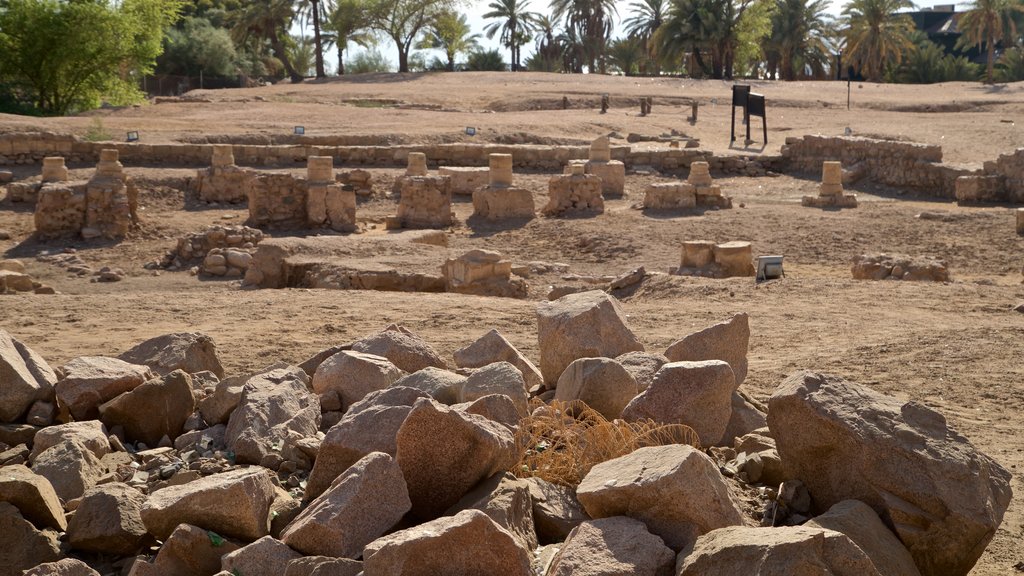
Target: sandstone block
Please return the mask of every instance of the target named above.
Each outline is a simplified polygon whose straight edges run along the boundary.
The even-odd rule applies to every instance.
[[[623,575],[648,576],[670,576],[674,573],[675,554],[660,537],[650,533],[642,522],[626,517],[613,517],[583,522],[570,533],[563,546],[553,560],[545,576],[619,576]]]
[[[500,361],[475,370],[467,379],[460,388],[458,398],[461,403],[470,402],[492,394],[498,394],[506,396],[512,401],[518,414],[523,418],[528,412],[528,394],[522,374],[515,366],[508,362]]]
[[[13,465],[0,468],[0,501],[9,503],[16,507],[22,515],[40,529],[50,528],[60,531],[66,530],[67,526],[62,505],[49,480],[22,465]]]
[[[190,374],[205,371],[211,371],[219,378],[224,378],[224,371],[217,354],[216,345],[211,337],[201,333],[171,333],[149,339],[121,354],[118,358],[128,363],[147,366],[161,376],[180,369]]]
[[[453,355],[456,365],[461,368],[477,368],[501,361],[509,362],[519,370],[524,380],[527,390],[543,385],[543,377],[537,367],[496,330],[492,329],[471,344],[454,352]]]
[[[182,433],[186,421],[195,410],[192,379],[188,374],[179,369],[160,378],[149,380],[130,391],[122,394],[103,404],[99,408],[101,421],[110,427],[121,426],[130,440],[143,442],[149,446],[156,446],[165,435],[173,440]]]
[[[342,351],[325,360],[317,369],[312,380],[313,389],[319,395],[331,390],[338,394],[346,408],[372,392],[385,389],[406,374],[385,357],[354,351]]]
[[[558,379],[555,390],[555,399],[564,402],[580,400],[601,414],[610,421],[620,417],[623,410],[638,393],[638,389],[635,379],[622,365],[610,358],[580,358],[569,364]]]
[[[114,398],[118,395],[131,390],[153,377],[151,370],[146,366],[133,364],[113,358],[99,357],[79,357],[70,361],[61,368],[64,377],[56,383],[55,389],[58,401],[62,406],[66,406],[76,421],[97,418],[99,405]]]
[[[74,549],[121,556],[133,554],[143,545],[148,535],[141,517],[141,510],[146,498],[141,492],[125,484],[119,483],[110,483],[87,489],[67,528],[67,540]]]
[[[732,369],[736,379],[736,388],[744,381],[748,367],[747,355],[750,334],[748,314],[741,312],[730,319],[689,335],[669,346],[664,355],[670,362],[714,360],[722,360],[728,363]]]

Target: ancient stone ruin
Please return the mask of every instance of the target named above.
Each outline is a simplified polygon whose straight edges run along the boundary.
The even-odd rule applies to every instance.
[[[445,279],[446,291],[455,293],[488,296],[523,298],[528,294],[525,280],[512,278],[512,262],[502,257],[497,251],[474,249],[456,258],[447,259],[442,268],[442,274]]]
[[[589,151],[589,158],[585,165],[585,173],[596,176],[600,178],[603,194],[611,196],[620,196],[624,194],[625,172],[625,166],[623,162],[611,159],[611,150],[608,136],[602,136],[592,142]]]
[[[65,165],[65,159],[62,157],[46,157],[43,159],[41,179],[42,183],[57,182],[63,182],[68,180],[68,170]]]
[[[16,203],[25,203],[34,204],[37,200],[40,189],[47,183],[60,183],[67,182],[69,178],[68,170],[65,165],[65,158],[57,156],[47,156],[42,159],[41,181],[37,182],[15,182],[8,184],[6,188],[10,201]]]
[[[697,206],[702,207],[732,208],[731,197],[723,196],[719,186],[715,185],[711,176],[708,162],[702,161],[695,161],[690,164],[690,171],[686,183],[693,187]]]
[[[1017,208],[1015,212],[1016,214],[1016,230],[1018,235],[1024,235],[1024,208]]]
[[[0,260],[0,295],[6,294],[23,293],[46,294],[54,294],[55,292],[53,288],[36,281],[28,274],[24,265],[21,261],[12,259]]]
[[[647,185],[642,205],[644,209],[663,209],[667,210],[678,209],[688,209],[696,207],[696,188],[687,182],[674,182],[666,183],[658,182]]]
[[[336,182],[333,173],[333,158],[312,156],[308,158],[307,179],[281,173],[259,174],[248,189],[248,206],[249,214],[248,225],[260,228],[295,229],[324,228],[340,232],[350,232],[355,230],[356,223],[355,214],[356,209],[355,192]]]
[[[604,199],[602,195],[602,179],[592,174],[586,174],[584,166],[580,164],[569,164],[570,173],[566,175],[553,176],[549,181],[548,202],[542,210],[545,215],[556,216],[571,212],[580,212],[603,213],[604,209]]]
[[[819,196],[803,196],[802,201],[803,206],[823,208],[852,208],[857,207],[857,198],[855,194],[844,194],[843,183],[843,171],[841,162],[835,161],[827,161],[822,163],[822,182],[819,186]]]
[[[511,154],[491,154],[489,158],[488,181],[487,186],[474,189],[473,194],[474,217],[490,220],[519,219],[529,219],[535,217],[533,195],[530,190],[513,186],[513,159]]]
[[[863,280],[896,280],[948,282],[950,278],[948,267],[945,261],[934,257],[916,257],[894,254],[881,254],[869,255],[865,254],[855,258],[852,268],[852,275],[854,279]]]
[[[306,189],[307,193],[306,203],[307,221],[313,227],[326,227],[339,232],[353,232],[356,228],[356,208],[355,191],[346,189],[343,185],[336,183],[333,172],[333,158],[329,156],[310,156],[308,160]]]
[[[106,149],[101,152],[100,161],[93,176],[89,181],[59,182],[44,183],[39,189],[35,210],[35,225],[37,233],[41,239],[77,236],[87,240],[96,238],[123,239],[137,223],[137,189],[124,173],[116,149]]]
[[[365,197],[373,196],[373,183],[372,174],[366,170],[358,169],[339,171],[335,177],[339,183],[355,192],[356,196]]]
[[[406,228],[445,228],[451,226],[455,221],[454,215],[451,209],[451,196],[450,179],[446,176],[405,176],[400,181],[401,187],[397,215],[388,219],[387,225],[389,229]]]
[[[198,170],[193,185],[199,196],[200,200],[212,203],[238,203],[246,200],[253,181],[256,175],[253,171],[240,168],[236,165],[233,152],[233,146],[229,144],[214,144],[212,148],[211,164],[209,168]]]
[[[252,254],[263,237],[262,231],[245,226],[212,226],[201,232],[192,234],[178,240],[175,248],[167,253],[158,265],[162,268],[176,270],[188,269],[197,266],[200,273],[218,276],[244,276]],[[209,259],[211,255],[221,257]]]
[[[717,244],[709,241],[685,241],[682,246],[680,267],[675,270],[675,274],[716,278],[724,278],[740,276],[754,276],[756,272],[754,268],[751,243],[743,241],[734,241]]]
[[[488,185],[489,182],[491,169],[487,167],[438,167],[438,175],[447,176],[451,179],[452,194],[456,195],[473,195],[476,190]]]

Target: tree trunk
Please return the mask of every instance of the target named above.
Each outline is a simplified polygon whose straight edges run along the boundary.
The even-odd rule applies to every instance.
[[[455,71],[454,65],[455,67],[455,57],[454,53],[447,53],[448,61],[447,68],[450,73]]]
[[[987,83],[992,84],[994,81],[993,71],[994,61],[994,39],[990,36],[988,40],[987,53]]]
[[[311,0],[312,13],[314,30],[314,48],[315,56],[316,78],[321,79],[326,78],[326,74],[324,66],[323,49],[320,27],[319,8],[319,0]]]
[[[278,35],[276,29],[270,34],[271,47],[277,57],[281,62],[293,83],[299,83],[303,81],[303,76],[297,73],[292,65],[285,49]]]
[[[409,50],[401,43],[397,43],[399,54],[399,67],[398,72],[402,73],[409,72],[408,62]]]
[[[343,54],[345,47],[346,43],[339,38],[336,45],[337,49],[338,63],[338,75],[344,75],[345,73],[344,69]]]

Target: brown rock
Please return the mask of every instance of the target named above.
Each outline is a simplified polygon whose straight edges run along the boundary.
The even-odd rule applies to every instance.
[[[507,428],[482,417],[453,410],[425,397],[416,402],[398,432],[396,457],[405,477],[414,514],[423,519],[435,518],[455,503],[481,480],[512,467],[518,459],[513,436]]]
[[[472,509],[480,510],[515,537],[524,549],[532,551],[538,547],[538,538],[534,526],[530,486],[526,481],[517,479],[513,474],[507,472],[497,474],[486,480],[464,496],[444,514],[451,517],[460,511]]]
[[[307,555],[320,555],[355,559],[361,556],[364,547],[398,523],[411,506],[402,472],[395,460],[385,453],[373,452],[355,463],[332,483],[330,488],[313,501],[281,534],[281,540],[290,547]]]
[[[62,532],[67,529],[63,508],[49,480],[22,465],[0,467],[0,501],[8,502],[18,508],[21,514],[39,528],[52,528]]]
[[[72,422],[44,428],[38,431],[34,437],[31,461],[35,459],[41,452],[66,440],[73,439],[77,441],[92,452],[97,458],[101,458],[112,450],[108,439],[109,435],[107,429],[100,421],[92,420],[79,422]]]
[[[532,513],[537,536],[541,544],[550,544],[563,542],[572,530],[582,522],[591,519],[577,499],[575,491],[571,488],[554,484],[535,477],[523,479],[529,485],[532,501]]]
[[[480,368],[496,362],[504,361],[510,363],[520,371],[525,382],[527,390],[543,385],[543,377],[537,367],[496,330],[492,329],[471,344],[461,349],[457,350],[453,354],[456,366],[463,368]]]
[[[153,562],[137,561],[132,566],[129,576],[209,576],[216,573],[220,570],[222,556],[240,548],[238,544],[222,537],[214,532],[187,524],[181,524],[175,528],[172,534],[165,540]]]
[[[625,316],[616,300],[602,291],[594,290],[564,296],[552,302],[542,302],[537,306],[539,347],[541,352],[540,366],[546,385],[553,386],[569,364],[578,358],[597,357],[613,358],[629,351],[642,351],[643,347],[627,326]]]
[[[472,402],[482,397],[494,394],[506,395],[512,402],[521,417],[526,415],[528,410],[528,394],[522,374],[515,366],[510,363],[502,361],[474,370],[460,388],[458,398],[460,403]]]
[[[657,372],[668,360],[664,355],[644,352],[629,352],[619,356],[615,360],[625,368],[635,379],[637,386],[638,392],[643,392],[649,386]]]
[[[23,576],[99,576],[101,575],[79,559],[66,558],[58,561],[41,564],[25,572]]]
[[[721,441],[722,445],[727,445],[737,438],[759,429],[767,427],[766,414],[737,392],[733,392],[731,398],[731,405],[732,409],[730,417]]]
[[[922,576],[962,576],[970,571],[997,529],[1011,500],[1010,474],[949,427],[942,415],[916,402],[903,402],[837,377],[805,372],[790,376],[774,393],[769,402],[768,422],[788,477],[801,479],[810,491],[816,510],[821,511],[847,498],[864,501],[890,522],[902,542],[907,546]]]
[[[624,516],[584,521],[570,533],[562,548],[554,558],[545,576],[673,576],[676,554],[665,545],[661,538],[650,533],[642,522]]]
[[[20,576],[22,572],[40,564],[59,560],[61,553],[57,532],[49,529],[37,530],[13,505],[6,502],[0,502],[0,534],[5,545],[0,546],[0,576]]]
[[[665,355],[670,362],[716,360],[726,361],[733,370],[736,382],[733,390],[743,382],[746,376],[748,367],[747,355],[750,333],[747,313],[739,313],[729,320],[689,335],[674,343],[666,350]]]
[[[446,370],[434,367],[428,367],[402,377],[393,383],[391,387],[408,387],[424,391],[440,403],[451,405],[459,402],[458,397],[461,389],[466,380],[465,376]]]
[[[322,441],[318,455],[307,483],[304,499],[310,501],[324,492],[349,467],[368,454],[381,451],[394,457],[397,451],[397,435],[413,404],[419,399],[428,397],[427,393],[413,388],[395,387],[369,394],[366,398],[350,407],[341,421],[330,429]]]
[[[529,552],[519,546],[516,539],[481,511],[469,509],[451,517],[442,517],[424,524],[388,535],[372,542],[364,550],[364,576],[431,576],[442,574],[449,576],[477,576],[483,574],[507,576],[531,576]]]
[[[47,363],[32,350],[14,338],[6,331],[0,330],[0,422],[14,422],[22,418],[35,401],[48,401],[54,397],[53,387],[56,382],[56,376]]]
[[[285,572],[290,562],[303,556],[283,543],[269,536],[265,536],[248,545],[224,555],[221,559],[221,570],[234,574],[249,576],[279,576]]]
[[[219,378],[224,378],[224,370],[217,356],[216,346],[211,337],[201,333],[172,333],[155,337],[141,343],[117,357],[132,364],[148,366],[159,375],[166,375],[178,369],[190,374],[209,370]]]
[[[362,562],[344,558],[334,558],[322,556],[308,556],[290,561],[284,576],[358,576],[363,572]]]
[[[847,537],[837,532],[801,526],[774,528],[728,527],[715,530],[698,538],[692,546],[679,555],[676,576],[733,576],[737,574],[826,574],[838,576],[880,576],[868,557]]]
[[[114,358],[98,357],[80,357],[72,360],[60,368],[64,377],[55,386],[57,399],[61,406],[66,407],[76,420],[96,419],[99,405],[135,388],[154,376],[148,367],[128,363]]]
[[[732,392],[735,386],[735,379],[729,364],[719,359],[697,362],[673,362],[666,364],[660,369],[649,387],[630,402],[622,412],[622,418],[627,421],[650,419],[660,424],[685,424],[696,431],[703,446],[709,446],[721,443],[730,418],[732,407]]]
[[[414,334],[403,326],[392,324],[382,331],[353,343],[351,348],[353,351],[385,357],[401,370],[407,373],[412,373],[427,367],[433,367],[447,369],[447,365],[429,343]]]
[[[141,517],[141,510],[146,498],[141,492],[125,484],[119,483],[111,483],[94,487],[86,490],[68,525],[66,539],[74,549],[123,556],[133,554],[140,548],[147,538],[147,532]]]
[[[245,540],[254,540],[268,534],[269,528],[269,509],[274,497],[274,486],[267,471],[258,467],[249,469],[238,469],[209,476],[183,485],[167,487],[150,495],[142,509],[142,518],[149,533],[161,540],[166,539],[179,524],[188,524],[214,531],[221,535],[235,537]]]
[[[369,393],[387,388],[406,374],[385,357],[353,351],[342,351],[324,361],[317,369],[312,382],[314,391],[319,395],[333,390],[339,395],[345,408],[362,399]]]
[[[720,527],[744,525],[745,520],[740,505],[733,496],[714,462],[703,453],[686,444],[641,448],[630,454],[601,463],[593,467],[577,488],[577,496],[587,513],[594,519],[615,516],[628,516],[644,522],[652,533],[661,536],[669,547],[679,550],[690,544],[700,535]]]
[[[515,433],[518,427],[521,416],[519,411],[509,396],[502,394],[491,394],[477,399],[472,402],[454,405],[453,408],[457,409],[469,414],[476,414],[505,426]]]
[[[182,433],[185,422],[195,409],[192,380],[188,374],[178,369],[164,376],[150,380],[127,392],[99,406],[100,418],[108,427],[121,426],[129,440],[142,442],[149,446],[156,446],[164,436],[174,440]]]
[[[558,380],[555,390],[555,399],[564,402],[579,400],[600,413],[609,420],[618,419],[623,410],[638,393],[637,383],[631,374],[617,362],[610,358],[580,358],[569,364]]]
[[[906,548],[884,524],[871,507],[857,500],[846,500],[834,505],[824,514],[816,517],[803,526],[811,528],[819,528],[838,532],[846,536],[868,556],[881,576],[919,576],[919,572]]]
[[[104,468],[99,458],[90,450],[74,438],[68,438],[38,454],[33,460],[33,471],[49,480],[56,494],[65,502],[81,496],[89,488],[95,485],[104,472]]]

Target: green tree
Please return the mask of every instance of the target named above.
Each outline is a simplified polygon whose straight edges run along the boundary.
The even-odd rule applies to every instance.
[[[451,10],[444,10],[436,16],[417,45],[418,49],[439,49],[444,51],[447,59],[446,71],[455,71],[455,59],[458,54],[470,52],[478,47],[479,34],[471,34],[471,29],[464,14],[459,14]]]
[[[246,4],[244,8],[234,14],[231,33],[236,45],[246,45],[258,56],[264,56],[264,43],[269,44],[274,57],[278,59],[293,82],[301,82],[304,76],[296,71],[289,58],[285,40],[288,36],[288,31],[294,17],[294,10],[291,0],[256,0]]]
[[[734,71],[738,71],[742,75],[748,75],[756,76],[761,65],[765,63],[767,57],[772,27],[772,19],[777,8],[774,0],[754,0],[745,10],[737,25],[736,34],[736,47],[734,53]]]
[[[392,71],[391,67],[387,59],[375,48],[371,48],[356,54],[345,66],[347,73],[352,74],[383,73],[387,73]]]
[[[527,61],[527,68],[532,71],[549,72],[558,72],[561,68],[562,49],[555,31],[555,25],[549,16],[537,14],[534,22],[535,26],[536,41],[534,54]]]
[[[975,45],[980,48],[983,44],[987,50],[986,81],[990,83],[994,81],[995,46],[999,41],[1011,46],[1017,39],[1016,19],[1024,10],[1019,0],[974,0],[970,7],[957,23],[962,35],[957,43],[958,47]]]
[[[609,47],[608,56],[610,64],[612,68],[621,72],[626,76],[631,76],[635,75],[635,71],[643,60],[644,56],[644,50],[640,39],[635,37],[628,37],[620,39],[614,40]]]
[[[321,27],[321,23],[323,8],[323,4],[322,0],[299,0],[297,14],[301,18],[303,22],[312,24],[314,34],[313,39],[313,46],[315,65],[315,77],[319,79],[325,78],[326,74],[323,57],[324,43]]]
[[[591,73],[596,72],[605,73],[606,64],[605,58],[615,18],[617,14],[614,0],[551,0],[550,6],[555,20],[564,20],[566,33],[573,40],[573,44],[579,48],[584,63]]]
[[[345,75],[344,55],[350,43],[366,48],[373,44],[374,39],[370,29],[372,22],[371,6],[367,0],[336,0],[333,8],[328,13],[326,27],[333,35],[333,41],[336,47],[339,64],[338,74]]]
[[[1024,80],[1024,49],[1017,47],[1005,51],[996,63],[995,72],[996,81],[1001,82],[1016,82]]]
[[[204,18],[187,17],[183,19],[181,27],[169,29],[164,40],[163,54],[157,58],[156,70],[158,73],[194,76],[201,73],[209,75],[230,76],[238,72],[238,54],[227,30],[212,26],[210,22]]]
[[[47,114],[61,114],[98,106],[101,97],[115,103],[126,103],[139,100],[142,96],[137,87],[139,78],[153,70],[156,58],[162,51],[163,30],[177,20],[180,3],[175,0],[122,0],[116,4],[100,0],[85,2],[63,2],[56,0],[8,0],[0,5],[0,77],[39,110]]]
[[[489,12],[483,13],[483,19],[498,20],[485,27],[485,32],[488,38],[492,38],[500,32],[500,43],[510,50],[511,60],[511,70],[514,72],[520,69],[521,53],[521,46],[531,41],[531,34],[536,30],[535,21],[538,15],[527,10],[528,0],[495,0],[488,5]]]
[[[623,21],[624,31],[630,36],[639,39],[647,60],[642,64],[641,69],[656,75],[660,74],[660,65],[657,45],[652,41],[655,35],[665,21],[668,4],[666,0],[635,0],[628,5],[632,15]]]
[[[826,13],[828,6],[828,0],[775,0],[775,10],[771,19],[771,32],[769,44],[780,57],[781,79],[792,80],[805,76],[808,69],[812,71],[812,76],[818,76],[829,65],[830,55],[826,40],[830,27],[829,19]]]
[[[689,52],[694,63],[703,73],[717,79],[732,77],[736,51],[739,40],[740,24],[753,0],[671,0],[668,16],[656,35],[656,39],[663,53],[670,57],[679,57]],[[711,60],[710,67],[704,56],[709,56]]]
[[[906,14],[898,14],[899,10],[912,9],[914,4],[909,0],[852,0],[843,10],[847,51],[847,60],[852,62],[870,81],[877,82],[882,81],[885,68],[891,64],[897,66],[901,63],[903,56],[913,46],[908,36],[914,27],[912,20]]]
[[[457,0],[372,0],[371,19],[371,27],[378,30],[390,38],[395,44],[398,51],[399,72],[409,72],[409,56],[415,40],[437,15],[444,10],[454,8]]]
[[[472,71],[506,71],[507,67],[500,52],[494,48],[489,50],[477,50],[470,53],[467,62],[467,70]]]

